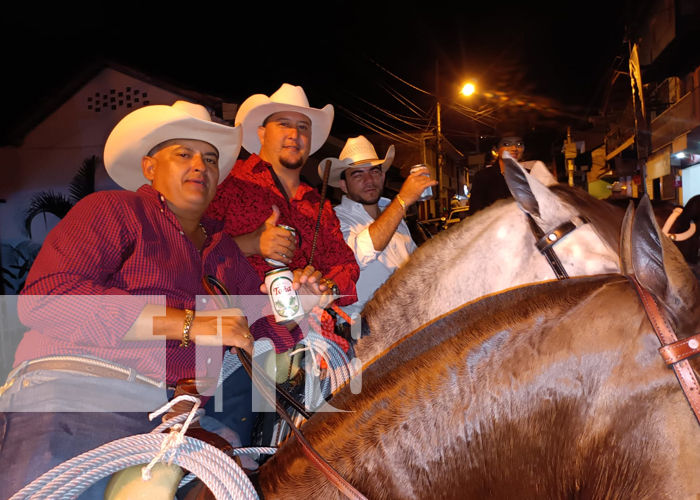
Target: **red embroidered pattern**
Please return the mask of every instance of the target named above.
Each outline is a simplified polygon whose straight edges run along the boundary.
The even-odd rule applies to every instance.
[[[303,268],[307,265],[311,250],[321,196],[312,186],[302,183],[293,199],[288,201],[275,184],[271,172],[271,165],[253,153],[248,159],[237,161],[229,175],[219,187],[216,195],[207,212],[211,217],[225,222],[225,230],[232,236],[249,233],[258,228],[272,213],[271,205],[277,205],[281,212],[279,223],[294,227],[301,238],[301,248],[297,248],[290,269]],[[357,301],[355,284],[359,277],[359,267],[352,251],[344,241],[339,222],[330,202],[325,201],[321,226],[319,232],[313,265],[327,277],[332,278],[336,282],[343,297],[338,301],[339,305],[348,305]],[[262,279],[270,267],[260,255],[255,255],[247,258]]]

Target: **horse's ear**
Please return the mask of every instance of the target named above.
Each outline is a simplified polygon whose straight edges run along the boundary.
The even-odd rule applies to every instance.
[[[656,221],[650,201],[645,194],[635,213],[631,237],[631,254],[632,266],[637,279],[659,299],[673,315],[677,326],[687,321],[696,328],[700,313],[700,294],[698,283],[680,252],[670,239],[663,235]]]
[[[551,175],[542,171],[548,172],[543,163],[537,161],[530,172],[505,152],[503,156],[505,181],[517,204],[525,213],[529,214],[538,221],[554,220],[561,215],[562,203],[558,196],[550,190],[547,183],[558,184]],[[538,162],[542,166],[537,166]]]
[[[667,285],[666,271],[664,265],[664,250],[662,244],[661,231],[654,217],[652,206],[646,194],[640,202],[635,215],[632,229],[630,242],[632,263],[632,270],[642,284],[657,296],[665,296]]]
[[[535,217],[539,217],[540,213],[539,204],[531,186],[528,172],[506,153],[502,159],[504,163],[504,174],[507,186],[521,209],[527,213]]]
[[[634,215],[634,203],[630,199],[622,224],[620,242],[620,259],[621,263],[620,267],[624,275],[629,275],[634,274],[632,255],[632,231]]]

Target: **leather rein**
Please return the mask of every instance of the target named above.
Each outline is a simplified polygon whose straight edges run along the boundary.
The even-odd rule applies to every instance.
[[[243,367],[267,402],[274,406],[279,416],[287,423],[299,442],[303,452],[311,463],[315,467],[335,486],[348,498],[352,500],[367,500],[367,498],[358,491],[347,481],[329,464],[325,461],[304,436],[284,407],[280,403],[272,392],[273,389],[307,420],[310,416],[298,401],[274,381],[270,379],[261,367],[243,350],[237,347],[236,352]],[[230,295],[224,284],[212,276],[206,276],[201,280],[206,292],[215,297],[225,296],[228,300]],[[226,305],[217,299],[218,306],[225,309]]]
[[[633,283],[644,307],[646,313],[662,346],[659,351],[667,365],[673,368],[683,391],[699,424],[700,424],[700,389],[697,378],[689,362],[688,358],[700,353],[700,334],[678,341],[675,333],[660,310],[653,295],[633,276],[627,277]]]
[[[585,224],[591,222],[585,217],[579,216],[558,226],[545,234],[530,214],[526,213],[529,224],[536,241],[535,246],[545,258],[555,274],[558,280],[568,279],[569,276],[555,252],[553,247],[563,238],[578,228]]]

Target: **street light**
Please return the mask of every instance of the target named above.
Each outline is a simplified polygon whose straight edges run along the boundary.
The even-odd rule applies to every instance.
[[[475,87],[473,83],[468,83],[466,84],[465,84],[461,91],[462,94],[466,96],[471,96],[475,91]]]
[[[436,148],[438,178],[437,195],[435,199],[436,201],[436,209],[440,215],[446,207],[442,207],[442,195],[444,183],[443,178],[443,155],[441,143],[442,130],[441,123],[441,104],[440,100],[439,71],[438,60],[436,60],[436,95],[437,105],[436,109],[437,113]],[[475,86],[473,83],[469,82],[462,88],[461,93],[466,96],[471,96],[475,91]]]

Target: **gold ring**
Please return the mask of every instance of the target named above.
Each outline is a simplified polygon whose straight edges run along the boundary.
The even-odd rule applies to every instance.
[[[254,337],[249,333],[247,333],[243,335],[243,337],[248,339],[252,339]]]

